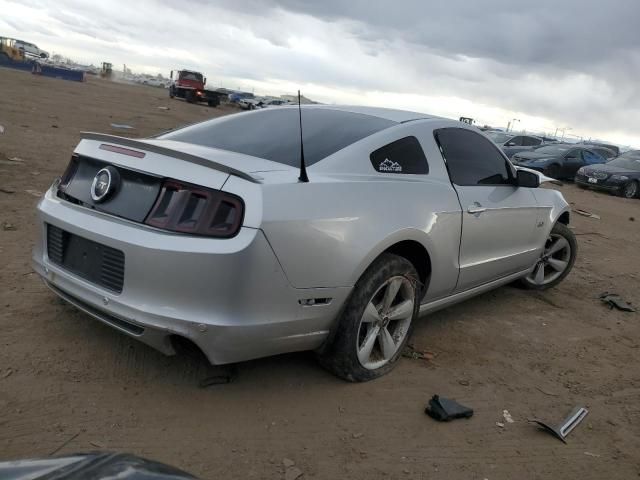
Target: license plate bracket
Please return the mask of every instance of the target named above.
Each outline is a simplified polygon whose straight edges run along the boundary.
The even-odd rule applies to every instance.
[[[48,224],[48,245],[49,261],[90,282],[102,286],[119,294],[122,290],[124,275],[124,252],[63,230]]]

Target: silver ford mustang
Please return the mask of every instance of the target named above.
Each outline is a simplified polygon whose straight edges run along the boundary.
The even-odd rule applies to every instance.
[[[136,140],[92,133],[84,133],[63,176],[55,182],[38,205],[40,233],[33,252],[33,266],[54,293],[99,320],[170,355],[180,341],[196,345],[213,364],[226,364],[290,351],[317,350],[321,363],[340,377],[353,381],[369,380],[388,372],[398,359],[417,317],[515,280],[532,289],[545,289],[557,284],[571,271],[577,251],[576,239],[568,227],[570,207],[559,192],[537,186],[548,179],[538,172],[514,168],[498,148],[474,128],[454,121],[412,112],[360,107],[304,106],[301,111],[302,134],[297,106],[224,116],[149,138]]]

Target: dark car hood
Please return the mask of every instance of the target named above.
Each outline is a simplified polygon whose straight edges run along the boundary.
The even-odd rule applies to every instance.
[[[130,480],[193,480],[197,478],[173,467],[132,455],[126,454],[100,453],[88,453],[69,456],[39,459],[32,459],[4,462],[0,462],[0,479],[5,480],[98,480],[107,479]]]
[[[516,154],[519,160],[524,161],[559,158],[559,155],[557,155],[546,153],[541,153],[534,151],[523,151],[525,152],[520,152]]]
[[[640,171],[628,169],[621,167],[617,166],[613,166],[605,163],[606,164],[598,164],[590,165],[584,169],[587,171],[594,171],[605,172],[608,174],[618,174],[629,175],[640,176]]]

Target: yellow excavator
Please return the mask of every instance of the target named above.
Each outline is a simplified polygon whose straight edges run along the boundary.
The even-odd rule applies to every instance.
[[[25,61],[25,55],[24,50],[20,49],[15,46],[16,42],[14,39],[0,37],[0,55],[3,55],[14,61]]]

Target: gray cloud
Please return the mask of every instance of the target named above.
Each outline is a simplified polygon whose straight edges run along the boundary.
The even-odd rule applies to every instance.
[[[30,21],[28,16],[3,18],[15,31],[32,32],[39,42],[52,42],[61,49],[99,61],[107,60],[166,71],[178,67],[200,68],[219,83],[248,81],[303,85],[311,89],[344,92],[352,97],[384,104],[388,96],[398,94],[422,99],[421,109],[443,108],[444,97],[468,100],[470,109],[495,107],[505,111],[500,119],[487,118],[491,121],[504,121],[505,115],[529,115],[544,118],[551,125],[570,125],[591,135],[640,138],[634,127],[640,124],[640,93],[635,85],[640,72],[640,37],[637,33],[640,4],[637,0],[602,2],[598,0],[540,0],[524,3],[502,0],[466,1],[458,0],[408,0],[391,2],[360,0],[262,0],[185,1],[155,0],[87,2],[82,0],[59,0],[55,3],[25,0],[19,4],[47,14],[46,21]],[[0,0],[0,7],[11,0]]]

